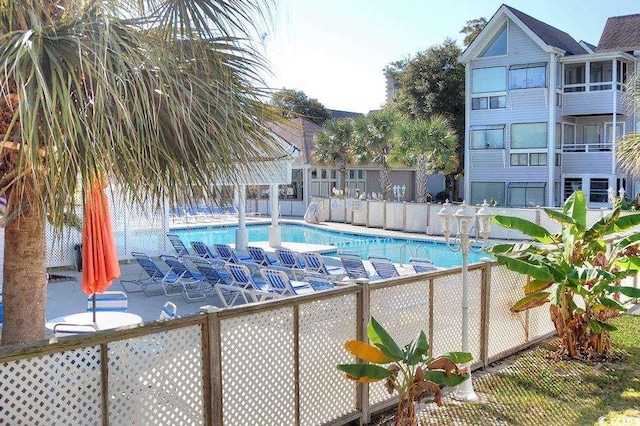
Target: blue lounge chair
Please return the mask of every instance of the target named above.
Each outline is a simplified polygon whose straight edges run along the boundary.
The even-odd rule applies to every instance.
[[[304,253],[303,255],[305,266],[304,265],[305,270],[318,273],[324,275],[328,278],[333,281],[338,281],[345,277],[346,273],[344,267],[329,266],[325,263],[324,259],[320,254],[316,253]]]
[[[169,320],[177,317],[177,307],[173,302],[167,301],[163,306],[160,312],[158,320]]]
[[[413,268],[416,273],[420,273],[433,271],[437,269],[431,260],[427,259],[417,258],[410,258],[409,263]]]
[[[162,285],[163,281],[171,282],[177,280],[179,277],[169,271],[167,271],[162,268],[147,255],[141,252],[132,252],[131,254],[142,269],[142,270],[136,279],[120,279],[120,282],[126,293],[133,293],[142,291],[147,295],[151,295],[147,292],[147,288],[153,284]],[[139,289],[133,289],[137,287]]]
[[[263,301],[269,299],[280,296],[277,292],[272,291],[271,286],[265,282],[262,278],[258,279],[252,275],[247,265],[227,263],[224,267],[230,275],[232,280],[232,290],[239,291],[246,303],[250,300],[253,302]],[[222,287],[221,288],[229,289],[230,288]]]
[[[239,264],[243,261],[252,261],[251,256],[247,255],[240,255],[227,244],[214,244],[214,249],[217,253],[219,257],[223,260],[227,262]]]
[[[280,264],[283,266],[291,268],[303,269],[305,265],[300,260],[298,253],[291,250],[285,249],[280,248],[275,250],[277,256]]]
[[[378,257],[370,256],[368,260],[370,261],[376,272],[381,279],[385,279],[392,278],[400,276],[400,275],[394,264],[392,263],[390,259],[383,257]]]
[[[270,266],[275,264],[279,264],[278,260],[275,259],[271,259],[268,255],[265,250],[260,247],[248,246],[247,249],[250,255],[254,262],[260,265],[266,266]]]
[[[103,293],[97,293],[94,295],[88,297],[87,302],[87,312],[94,312],[93,298],[95,297],[95,312],[127,312],[128,302],[128,298],[125,292],[119,291],[106,291]]]
[[[195,253],[199,256],[208,259],[214,259],[219,258],[218,254],[216,253],[208,246],[204,242],[198,241],[191,241],[190,243]]]
[[[314,288],[307,282],[292,282],[284,271],[266,268],[260,270],[265,280],[270,286],[272,290],[271,291],[281,296],[296,295],[309,294],[315,292]]]
[[[342,263],[349,278],[354,280],[356,279],[363,278],[370,279],[369,275],[359,255],[350,253],[339,253],[338,255]]]
[[[335,288],[334,284],[324,275],[311,272],[309,272],[304,275],[304,281],[308,282],[315,291],[319,291],[328,290]]]
[[[175,250],[177,254],[177,256],[189,255],[190,254],[188,250],[178,235],[174,234],[167,234],[167,237]]]
[[[169,273],[175,274],[178,278],[168,285],[163,284],[163,288],[167,296],[182,294],[186,302],[191,302],[205,299],[203,295],[193,298],[191,296],[194,292],[199,295],[204,278],[199,272],[191,271],[184,262],[181,261],[178,257],[170,255],[163,255],[159,257],[166,263],[169,268]],[[179,292],[168,292],[174,288],[178,288]]]

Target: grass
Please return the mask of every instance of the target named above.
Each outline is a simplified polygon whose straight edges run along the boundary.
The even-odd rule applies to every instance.
[[[553,339],[490,366],[487,370],[474,372],[474,387],[480,398],[479,403],[460,403],[449,398],[444,398],[445,406],[439,407],[432,403],[421,405],[418,410],[421,425],[621,425],[640,425],[640,315],[624,315],[611,321],[619,329],[611,334],[615,352],[622,360],[608,363],[589,363],[578,361],[552,361],[546,358],[550,352],[558,347],[559,339]],[[376,424],[394,424],[388,414]]]

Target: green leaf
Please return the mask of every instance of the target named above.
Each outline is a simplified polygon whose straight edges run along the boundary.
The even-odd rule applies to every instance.
[[[429,346],[427,338],[424,332],[420,330],[420,332],[414,341],[410,344],[406,354],[406,361],[407,365],[415,365],[419,363],[422,359],[424,355],[428,352]]]
[[[397,344],[380,324],[372,317],[367,327],[367,334],[371,343],[376,346],[389,358],[394,361],[399,361],[404,359],[404,353]]]
[[[600,326],[605,330],[610,332],[618,330],[618,328],[617,327],[613,325],[608,323],[600,322]]]
[[[469,372],[462,375],[451,374],[447,375],[445,372],[438,370],[425,370],[424,372],[425,380],[432,382],[439,385],[444,385],[448,387],[453,387],[457,386],[463,382],[469,377]]]
[[[526,296],[515,303],[510,309],[513,312],[521,312],[528,309],[540,306],[549,301],[550,292],[538,292],[533,294]]]
[[[636,233],[621,239],[614,244],[613,245],[613,249],[617,251],[621,250],[640,241],[640,233]]]
[[[360,364],[343,364],[337,365],[338,369],[346,373],[351,379],[363,382],[373,382],[381,380],[391,376],[392,372],[381,366],[374,364],[358,363]]]
[[[545,213],[551,218],[565,225],[569,225],[577,229],[581,229],[580,224],[576,220],[569,216],[561,212],[547,208],[544,208]]]
[[[545,290],[554,284],[554,280],[532,280],[525,285],[524,288],[525,295],[531,294]]]
[[[616,208],[611,212],[607,214],[598,221],[587,230],[586,231],[584,237],[585,241],[589,241],[611,233],[612,226],[618,218],[620,214],[620,208]]]
[[[640,225],[640,213],[632,214],[621,216],[613,223],[611,231],[608,233],[615,232],[620,232],[638,225]]]
[[[474,359],[471,353],[467,352],[449,352],[439,356],[439,358],[447,358],[451,359],[451,361],[457,364],[461,364],[465,363],[470,362]]]
[[[627,286],[610,286],[609,289],[611,293],[619,292],[620,293],[628,297],[633,298],[640,298],[640,288],[631,287]]]
[[[549,233],[546,229],[532,222],[525,219],[510,216],[496,215],[493,219],[494,222],[506,228],[517,230],[531,237],[540,242],[546,244],[555,242],[553,235]]]
[[[573,218],[578,225],[579,225],[583,231],[586,227],[587,201],[586,197],[583,191],[575,191],[566,201],[563,210],[565,214]]]
[[[623,259],[617,259],[614,263],[622,268],[628,269],[636,271],[640,271],[640,258],[636,257],[629,257],[631,258]]]
[[[554,278],[546,266],[536,265],[517,259],[501,255],[496,255],[496,258],[500,264],[504,264],[509,270],[523,274],[528,275],[537,280],[550,280]]]
[[[589,326],[594,333],[594,334],[599,335],[601,334],[602,329],[599,321],[592,320],[590,321],[589,322]]]
[[[616,301],[612,299],[605,297],[600,297],[596,299],[598,303],[608,308],[613,309],[619,311],[625,311],[628,309]]]

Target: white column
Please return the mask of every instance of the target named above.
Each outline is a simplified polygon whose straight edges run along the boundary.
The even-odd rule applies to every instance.
[[[555,196],[554,198],[555,182],[555,170],[556,166],[555,161],[555,154],[556,150],[555,146],[556,126],[556,69],[557,65],[556,60],[556,54],[552,52],[549,55],[549,102],[548,135],[548,146],[547,150],[548,160],[548,191],[547,206],[551,207],[554,206]]]
[[[462,137],[464,141],[464,175],[463,179],[464,185],[464,193],[463,200],[471,200],[471,196],[470,191],[471,191],[470,166],[470,123],[471,99],[472,101],[471,93],[472,89],[471,84],[471,68],[470,63],[466,63],[465,68],[465,133]]]
[[[612,130],[611,135],[607,135],[606,134],[606,122],[605,125],[605,138],[608,136],[611,138],[611,158],[612,156],[611,173],[615,183],[617,179],[616,139],[618,137],[616,128],[617,124],[617,101],[618,97],[617,84],[617,63],[616,59],[613,59],[612,70],[612,83],[613,105],[613,109]],[[606,140],[603,142],[607,142]]]
[[[239,219],[238,228],[236,232],[236,239],[235,248],[241,250],[246,250],[248,243],[248,236],[246,226],[246,213],[245,209],[246,197],[246,185],[240,185],[236,187],[236,192],[238,204],[238,217]]]
[[[279,209],[278,186],[277,184],[270,185],[271,221],[271,225],[268,230],[269,240],[269,246],[275,248],[281,247],[281,229],[278,223]]]

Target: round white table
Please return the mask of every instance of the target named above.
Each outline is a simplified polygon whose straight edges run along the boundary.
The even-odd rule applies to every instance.
[[[133,313],[102,311],[100,312],[96,312],[96,325],[99,330],[104,330],[139,324],[142,323],[142,317]],[[53,330],[55,325],[60,323],[67,324],[77,324],[84,325],[93,323],[93,312],[81,312],[57,317],[47,321],[45,324],[46,328]]]

